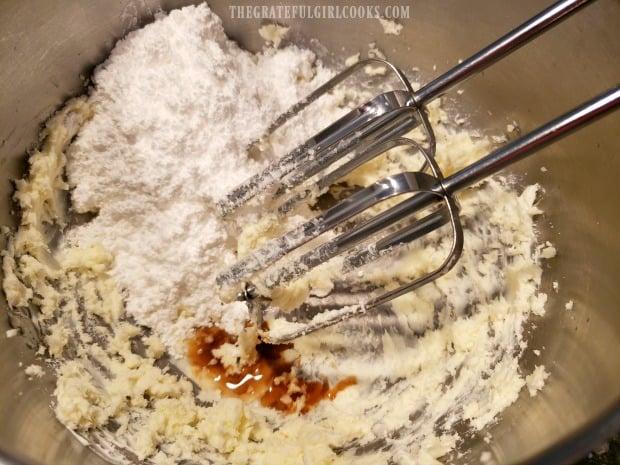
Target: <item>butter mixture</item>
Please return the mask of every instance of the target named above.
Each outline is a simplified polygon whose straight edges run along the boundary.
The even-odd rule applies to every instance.
[[[495,176],[459,195],[465,238],[464,254],[454,269],[442,278],[395,301],[390,314],[369,314],[312,334],[276,350],[261,345],[247,328],[248,312],[245,302],[223,302],[214,278],[267,236],[279,235],[290,225],[261,212],[247,212],[238,219],[239,236],[217,213],[216,204],[230,190],[302,140],[292,124],[266,141],[261,155],[249,154],[246,147],[262,135],[273,119],[333,75],[311,52],[291,45],[279,49],[280,36],[269,36],[273,45],[253,56],[226,38],[219,19],[204,4],[171,12],[119,42],[107,61],[97,68],[89,95],[72,100],[45,125],[40,149],[29,157],[29,175],[16,183],[15,201],[21,218],[3,254],[4,289],[12,312],[28,316],[58,377],[52,405],[59,420],[114,463],[288,464],[439,464],[458,445],[462,428],[479,432],[522,394],[536,395],[548,375],[541,365],[532,373],[523,373],[518,360],[526,347],[524,324],[534,315],[543,315],[546,296],[539,291],[542,259],[553,258],[554,248],[537,242],[534,224],[538,186],[519,187],[510,179]],[[487,153],[492,142],[451,122],[437,102],[428,110],[438,138],[437,161],[447,175]],[[447,248],[446,240],[416,242],[400,260],[387,261],[364,278],[389,288],[416,275]],[[410,159],[396,151],[347,175],[348,186],[366,186],[396,169],[414,169]],[[303,120],[303,128],[311,134],[346,112],[351,99],[367,97],[352,90],[332,94],[320,102],[320,112]],[[257,381],[271,369],[271,388],[259,382],[249,390],[248,380]],[[293,289],[280,298],[296,302]],[[243,372],[244,365],[260,371]]]

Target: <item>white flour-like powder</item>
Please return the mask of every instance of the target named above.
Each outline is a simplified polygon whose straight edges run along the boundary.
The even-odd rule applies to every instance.
[[[337,381],[354,375],[357,382],[305,414],[284,414],[251,401],[225,397],[205,385],[201,390],[161,360],[166,351],[178,365],[185,365],[186,341],[196,327],[214,324],[238,334],[248,317],[245,303],[221,303],[214,277],[236,259],[234,251],[272,225],[259,212],[239,237],[231,237],[215,206],[216,201],[263,166],[264,160],[255,160],[246,153],[247,145],[260,136],[273,119],[332,75],[308,51],[292,46],[251,56],[226,38],[220,23],[205,5],[172,12],[124,39],[96,71],[90,96],[72,101],[46,126],[44,147],[31,157],[30,177],[17,183],[16,201],[23,212],[22,221],[3,257],[4,287],[11,309],[42,308],[37,320],[51,356],[59,361],[55,411],[62,423],[85,436],[96,449],[122,464],[145,459],[153,463],[300,464],[437,464],[458,445],[457,424],[477,431],[488,425],[527,388],[533,393],[543,386],[547,374],[541,366],[532,374],[520,372],[519,357],[525,348],[524,325],[530,316],[544,314],[545,295],[538,292],[546,246],[537,244],[533,219],[539,212],[535,204],[538,188],[534,185],[518,191],[508,179],[490,179],[462,193],[460,197],[466,249],[454,270],[441,279],[395,301],[391,319],[371,315],[298,339],[294,346],[303,376]],[[489,142],[444,126],[449,119],[435,103],[429,113],[438,137],[438,162],[447,174],[480,157],[490,148]],[[429,264],[419,254],[421,246],[429,257],[445,252],[445,243],[416,245],[397,262],[387,262],[371,279],[387,286],[410,278]],[[47,226],[65,222],[58,195],[69,188],[73,210],[93,217],[69,228],[51,257]],[[397,156],[372,162],[346,178],[351,185],[368,185],[394,168],[414,169]],[[341,95],[322,102],[322,118],[304,120],[304,129],[311,133],[344,112]],[[276,153],[299,138],[293,126],[271,142]],[[229,346],[222,357],[235,358]]]
[[[69,151],[68,178],[74,189],[72,195],[73,207],[79,212],[98,212],[94,220],[68,234],[67,241],[83,245],[100,242],[115,253],[114,273],[123,287],[130,290],[127,301],[128,313],[157,332],[175,355],[183,355],[182,344],[190,329],[225,314],[228,321],[246,308],[242,305],[220,306],[211,275],[214,266],[232,260],[232,249],[221,245],[226,242],[213,203],[258,169],[257,164],[245,155],[246,147],[263,133],[272,119],[326,79],[328,73],[319,66],[313,66],[314,58],[310,52],[292,48],[255,57],[242,51],[225,37],[218,20],[205,7],[177,12],[128,37],[117,46],[112,56],[94,75],[95,89],[90,98],[97,116],[84,128]]]

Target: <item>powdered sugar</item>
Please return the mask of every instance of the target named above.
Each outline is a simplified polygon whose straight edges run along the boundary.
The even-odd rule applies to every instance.
[[[97,218],[67,234],[67,242],[84,245],[99,242],[115,253],[114,273],[122,286],[132,290],[127,296],[127,311],[138,321],[154,328],[173,352],[181,353],[178,345],[193,326],[206,323],[224,312],[230,325],[241,320],[245,306],[234,303],[223,310],[215,297],[211,272],[214,262],[226,262],[233,259],[231,248],[221,246],[224,240],[223,227],[212,207],[214,201],[257,170],[258,162],[246,157],[246,149],[249,143],[260,136],[274,117],[300,99],[326,77],[327,71],[315,66],[312,53],[292,47],[282,51],[270,51],[255,57],[240,49],[222,33],[219,19],[206,8],[196,7],[182,14],[177,11],[128,37],[118,44],[110,58],[96,70],[91,98],[96,116],[84,127],[68,153],[68,177],[73,188],[72,197],[74,209],[79,212],[97,212]],[[119,234],[110,234],[110,230],[123,231]]]

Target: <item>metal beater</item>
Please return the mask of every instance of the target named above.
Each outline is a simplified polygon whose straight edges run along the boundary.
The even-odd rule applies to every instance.
[[[620,87],[616,86],[448,177],[444,177],[435,160],[435,137],[424,107],[450,88],[484,69],[578,10],[591,0],[561,0],[417,91],[398,68],[385,60],[372,59],[359,62],[337,75],[277,119],[268,130],[270,134],[319,98],[370,63],[378,63],[389,69],[404,88],[385,92],[350,112],[232,191],[218,206],[222,215],[228,215],[253,202],[272,208],[283,216],[301,202],[322,191],[356,168],[392,148],[404,146],[421,154],[424,162],[419,171],[401,173],[387,177],[351,195],[312,219],[260,247],[219,275],[217,281],[224,293],[247,301],[253,318],[265,342],[282,343],[371,310],[379,309],[393,299],[429,283],[449,271],[459,259],[464,244],[455,193],[523,158],[618,107],[620,103]],[[348,283],[337,285],[328,296],[311,296],[293,312],[280,315],[267,296],[273,289],[287,284],[334,257],[343,256],[341,266],[343,274],[362,266],[445,225],[451,230],[452,242],[448,255],[436,269],[394,289],[377,294],[370,284]],[[372,207],[400,195],[406,199],[374,215],[363,215]],[[275,313],[286,322],[276,332],[265,324],[265,313]],[[419,125],[426,134],[424,144],[402,136]],[[317,246],[311,245],[318,237],[327,238]]]

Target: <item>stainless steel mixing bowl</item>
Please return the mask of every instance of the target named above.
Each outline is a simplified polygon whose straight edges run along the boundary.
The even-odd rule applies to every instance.
[[[545,389],[533,399],[525,392],[501,417],[499,422],[489,429],[493,440],[486,446],[480,434],[464,442],[457,463],[477,463],[483,446],[491,450],[495,463],[570,463],[620,429],[620,287],[617,282],[620,269],[620,113],[615,113],[536,156],[517,168],[527,182],[539,182],[546,188],[542,203],[545,213],[540,222],[541,234],[553,242],[560,254],[548,264],[543,287],[549,291],[548,314],[536,322],[530,337],[531,347],[543,350],[538,358],[529,350],[521,365],[528,370],[543,363],[551,374]],[[0,0],[0,161],[1,225],[13,225],[9,199],[12,179],[23,173],[26,150],[36,142],[38,126],[70,96],[84,92],[84,78],[108,54],[116,40],[131,29],[148,22],[159,9],[168,10],[191,2],[180,0],[62,0]],[[514,120],[526,131],[618,82],[620,75],[620,1],[600,0],[490,70],[462,85],[463,93],[447,95],[455,104],[471,113],[476,125],[498,131]],[[386,35],[377,20],[280,19],[280,23],[291,24],[291,39],[308,43],[317,38],[314,48],[324,49],[326,61],[365,51],[372,40],[408,73],[415,66],[423,70],[425,78],[444,70],[549,4],[546,0],[469,0],[394,0],[385,4],[409,6],[409,19],[400,21],[406,26],[400,36]],[[9,323],[4,299],[0,304],[0,463],[41,464],[104,464],[55,420],[50,406],[53,383],[51,376],[28,381],[23,368],[34,361],[34,352],[21,337],[4,337]],[[261,19],[233,19],[227,1],[212,1],[212,8],[222,17],[229,35],[251,50],[258,50],[263,43],[257,33]],[[574,302],[573,311],[564,309],[568,299]],[[553,281],[560,285],[557,293],[552,290]],[[357,1],[357,5],[382,2]],[[327,1],[332,6],[345,2]],[[261,5],[283,3],[263,1]]]

